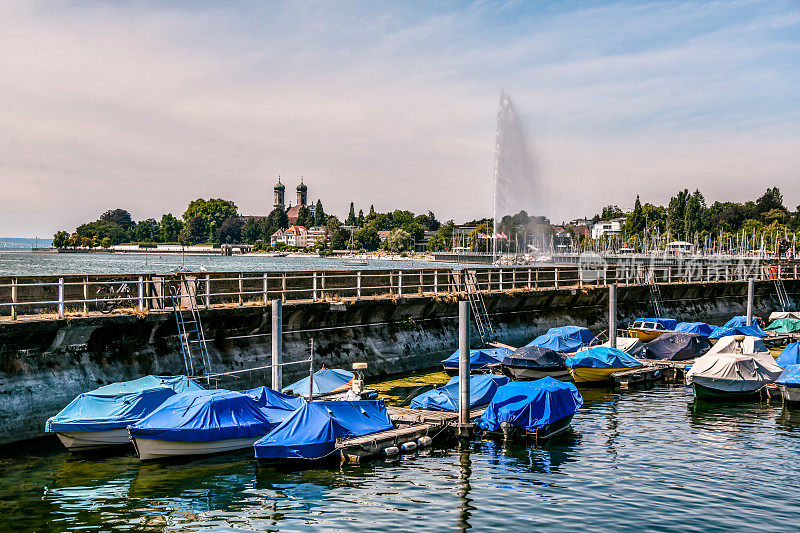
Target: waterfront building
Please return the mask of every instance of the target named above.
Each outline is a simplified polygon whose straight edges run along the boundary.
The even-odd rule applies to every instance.
[[[322,226],[313,226],[308,228],[306,236],[307,247],[313,247],[319,244],[324,244],[327,239],[327,229]]]
[[[307,246],[307,231],[305,227],[293,225],[286,229],[283,233],[286,245],[289,246],[303,248]]]
[[[626,219],[625,217],[621,217],[606,221],[600,221],[592,226],[591,233],[593,239],[599,239],[608,235],[617,235],[622,233],[622,227]]]
[[[271,235],[270,240],[270,245],[274,246],[279,243],[286,244],[286,241],[283,229],[279,229]]]

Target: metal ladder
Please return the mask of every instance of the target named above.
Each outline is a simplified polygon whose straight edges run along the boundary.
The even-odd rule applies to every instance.
[[[201,320],[196,303],[196,291],[185,276],[182,275],[177,288],[174,282],[168,282],[168,290],[175,317],[179,335],[181,350],[187,375],[193,377],[200,377],[211,372],[211,366]],[[188,309],[182,309],[181,304],[181,295],[180,286],[184,289],[189,305]]]
[[[779,300],[783,312],[792,309],[792,303],[789,298],[782,280],[780,276],[780,266],[770,266],[768,267],[763,267],[762,270],[766,277],[773,280]]]
[[[646,280],[649,288],[651,301],[656,319],[663,317],[664,311],[663,301],[659,286],[655,280],[655,273],[653,269],[649,269],[646,273]]]
[[[485,344],[494,336],[494,331],[482,293],[480,289],[475,271],[463,270],[465,292],[470,305],[470,309],[476,325],[476,328],[481,338],[482,343]]]

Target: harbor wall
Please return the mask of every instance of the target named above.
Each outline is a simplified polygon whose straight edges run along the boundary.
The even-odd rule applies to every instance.
[[[42,435],[45,421],[79,394],[105,384],[132,379],[148,374],[180,374],[185,373],[173,313],[151,312],[136,314],[80,317],[50,320],[24,320],[0,324],[0,445]],[[454,351],[457,344],[457,300],[452,297],[417,296],[365,299],[343,303],[316,302],[288,303],[283,307],[284,362],[308,359],[311,338],[315,341],[315,367],[350,368],[354,361],[368,362],[367,379],[436,367],[442,359]],[[585,326],[597,333],[607,326],[607,288],[513,290],[488,294],[484,298],[495,327],[497,341],[514,346],[521,346],[550,327],[571,324]],[[240,307],[201,309],[213,372],[242,370],[271,364],[271,309],[259,304]],[[668,315],[677,319],[718,323],[745,312],[746,282],[714,282],[661,285],[661,292]],[[620,324],[651,313],[649,287],[640,285],[618,288]],[[270,369],[223,377],[215,386],[238,389],[270,384]],[[755,312],[765,317],[779,307],[773,282],[763,281],[756,284]],[[306,363],[284,367],[284,385],[308,374]],[[799,302],[800,281],[784,282],[790,297]],[[473,345],[480,343],[473,330]]]

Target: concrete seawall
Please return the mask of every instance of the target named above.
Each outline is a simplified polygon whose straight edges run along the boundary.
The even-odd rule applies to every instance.
[[[98,386],[150,374],[184,374],[173,314],[153,312],[142,315],[119,315],[51,320],[31,320],[0,324],[0,444],[42,435],[45,420],[61,409],[78,394]],[[319,302],[284,305],[284,361],[297,361],[307,358],[309,341],[315,338],[317,366],[348,368],[357,360],[369,363],[367,376],[372,378],[432,367],[455,349],[457,341],[457,304],[454,298],[412,297],[376,299],[334,304]],[[552,326],[571,324],[586,326],[597,333],[607,325],[607,288],[571,288],[495,293],[485,296],[500,342],[520,346]],[[270,308],[256,305],[236,308],[213,308],[202,312],[213,372],[241,370],[270,364]],[[665,284],[661,288],[668,314],[676,319],[720,322],[745,311],[746,283],[735,282]],[[619,287],[620,323],[651,313],[648,286]],[[236,389],[270,384],[268,369],[224,378],[217,386]],[[757,282],[756,311],[764,316],[779,307],[772,282]],[[306,364],[285,367],[284,385],[302,376],[309,370]],[[785,285],[791,298],[798,302],[799,281],[786,281]]]

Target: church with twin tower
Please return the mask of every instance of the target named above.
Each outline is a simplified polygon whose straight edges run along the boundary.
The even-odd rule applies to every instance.
[[[286,208],[285,199],[285,185],[281,183],[280,176],[277,183],[274,187],[274,203],[273,207],[277,209],[279,208],[285,210],[289,221],[289,225],[295,225],[301,208],[306,207],[313,213],[315,209],[314,205],[308,205],[308,188],[303,182],[302,176],[301,182],[296,188],[297,200],[296,205]]]

